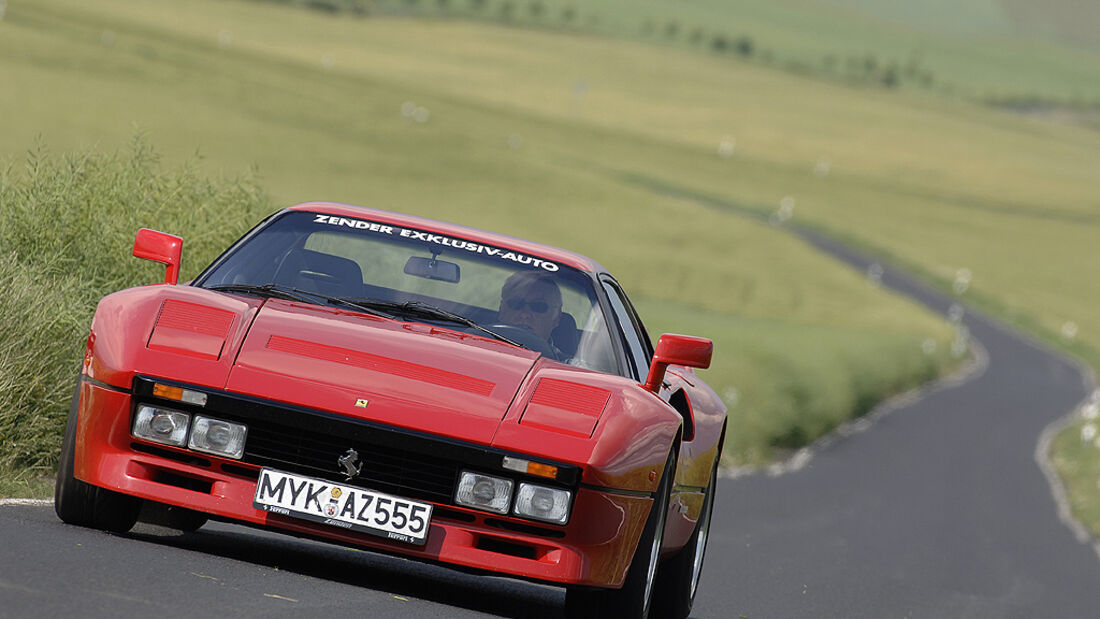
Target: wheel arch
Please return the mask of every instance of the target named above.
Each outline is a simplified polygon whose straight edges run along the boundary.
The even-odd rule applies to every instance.
[[[681,388],[672,393],[668,401],[669,405],[682,417],[683,421],[677,440],[692,440],[695,435],[695,425],[693,413],[689,397],[684,389]]]

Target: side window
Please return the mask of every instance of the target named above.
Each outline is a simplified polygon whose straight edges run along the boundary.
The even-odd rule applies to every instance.
[[[649,365],[652,357],[652,347],[648,336],[641,322],[626,296],[614,281],[605,278],[602,283],[606,292],[621,333],[623,344],[627,354],[629,367],[633,378],[640,382],[644,381],[649,369]]]

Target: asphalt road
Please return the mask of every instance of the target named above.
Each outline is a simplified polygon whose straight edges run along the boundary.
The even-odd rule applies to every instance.
[[[1065,521],[1044,467],[1043,433],[1072,411],[1092,390],[1092,379],[1084,369],[981,316],[969,312],[962,317],[982,358],[966,377],[933,387],[909,401],[884,406],[864,428],[825,440],[780,475],[756,474],[723,484],[715,510],[723,516],[711,540],[695,617],[806,618],[1100,618],[1100,550]],[[907,277],[886,271],[881,282],[947,315],[956,300],[930,290]],[[866,272],[873,265],[853,252],[809,232],[795,230],[810,243]]]
[[[1100,556],[1063,521],[1037,452],[1045,428],[1074,409],[1092,388],[1080,368],[971,313],[964,320],[986,356],[966,377],[878,411],[870,422],[816,445],[776,475],[766,472],[721,481],[707,561],[694,617],[769,618],[1100,618]],[[184,617],[207,616],[322,617],[561,617],[562,593],[558,589],[503,579],[472,576],[433,566],[213,522],[194,534],[180,534],[144,524],[123,537],[64,525],[54,518],[51,506],[2,504],[0,508],[0,617]],[[882,281],[946,313],[952,301],[887,271]],[[864,270],[867,262],[824,240],[811,237],[807,240]]]

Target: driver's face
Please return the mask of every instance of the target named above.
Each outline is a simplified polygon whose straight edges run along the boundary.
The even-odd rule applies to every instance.
[[[499,314],[500,320],[505,323],[528,328],[547,341],[552,331],[559,323],[561,314],[561,302],[556,290],[552,285],[536,281],[517,285],[508,291],[508,295],[502,298]]]

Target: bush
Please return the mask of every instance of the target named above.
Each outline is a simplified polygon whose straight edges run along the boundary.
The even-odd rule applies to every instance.
[[[330,13],[337,13],[343,10],[344,6],[335,0],[308,0],[303,4],[308,8]]]
[[[895,88],[899,86],[900,80],[898,70],[895,65],[891,64],[884,69],[880,78],[882,85],[888,88]]]
[[[349,12],[361,16],[370,14],[373,0],[265,0],[265,1],[279,4],[299,6],[310,9],[332,14],[337,14],[343,12]]]
[[[50,158],[41,146],[28,154],[21,172],[9,165],[0,175],[0,210],[6,219],[0,230],[0,312],[6,322],[5,337],[0,339],[0,467],[46,472],[55,469],[62,431],[91,316],[100,296],[121,288],[157,281],[163,276],[163,266],[129,257],[136,230],[146,226],[178,234],[186,238],[181,280],[191,277],[272,208],[252,178],[209,180],[202,177],[193,164],[169,172],[161,171],[156,155],[143,139],[137,138],[127,152],[111,155],[89,153]]]
[[[739,37],[735,43],[736,52],[740,55],[747,58],[752,56],[755,50],[755,46],[751,37],[745,36]]]

